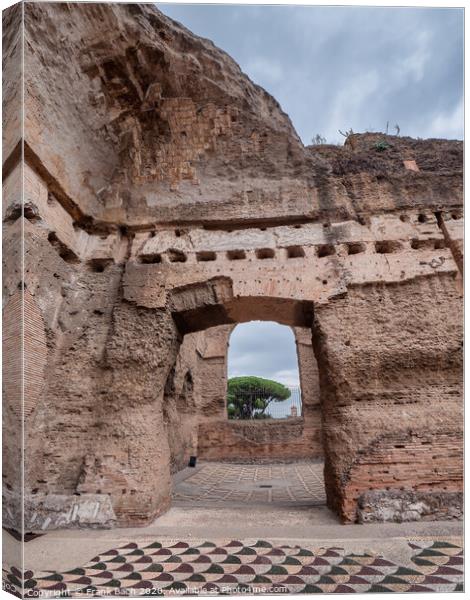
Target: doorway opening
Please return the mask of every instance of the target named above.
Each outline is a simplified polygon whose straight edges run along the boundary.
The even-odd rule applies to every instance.
[[[262,420],[298,418],[302,416],[302,397],[300,384],[299,363],[294,332],[291,327],[271,321],[251,321],[236,326],[231,333],[228,346],[227,361],[227,417],[232,420]]]
[[[173,501],[175,506],[187,509],[237,508],[242,511],[251,507],[273,511],[285,509],[296,510],[314,509],[320,523],[329,518],[326,503],[323,469],[323,445],[318,370],[312,346],[311,327],[283,325],[273,321],[255,320],[232,325],[216,326],[196,334],[202,375],[196,379],[201,387],[203,417],[199,423],[197,468],[187,468],[175,475]]]

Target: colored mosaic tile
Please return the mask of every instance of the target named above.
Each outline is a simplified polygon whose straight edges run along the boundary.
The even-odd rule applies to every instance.
[[[49,571],[35,573],[26,571],[22,589],[20,572],[14,567],[4,573],[4,579],[17,594],[22,591],[26,597],[65,597],[122,595],[127,596],[151,595],[156,596],[218,594],[309,593],[418,592],[450,592],[463,590],[463,551],[461,547],[446,541],[410,541],[412,568],[369,553],[349,553],[338,547],[309,548],[285,545],[276,546],[261,539],[253,543],[233,540],[217,546],[213,541],[197,544],[182,542],[168,544],[157,542],[144,544],[130,543],[104,552],[84,565],[61,573]]]

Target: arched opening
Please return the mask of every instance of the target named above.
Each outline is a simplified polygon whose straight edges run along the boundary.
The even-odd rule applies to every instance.
[[[302,507],[325,506],[322,460],[323,454],[320,395],[318,388],[318,372],[312,346],[313,303],[294,296],[294,289],[281,298],[260,284],[259,295],[248,295],[249,290],[234,290],[232,280],[220,277],[175,288],[166,297],[166,308],[153,310],[129,303],[121,304],[115,314],[117,326],[113,335],[116,341],[107,357],[114,375],[107,395],[114,404],[118,398],[132,428],[123,430],[128,446],[133,451],[135,470],[122,476],[119,440],[104,461],[93,453],[81,469],[79,493],[103,493],[102,481],[111,482],[104,493],[109,493],[120,524],[142,524],[161,515],[172,505],[187,514],[191,507],[212,509],[216,503],[234,502],[259,506],[274,502],[283,506],[302,503]],[[297,346],[302,402],[301,415],[294,418],[255,420],[228,420],[227,415],[227,352],[230,335],[235,326],[254,320],[275,321],[293,329]],[[234,474],[231,466],[235,463],[246,465],[259,465],[259,469],[248,468],[252,476],[249,490],[244,485],[244,467]],[[314,460],[316,466],[305,476],[292,464],[301,462],[312,464]],[[155,339],[159,344],[142,346],[142,334],[145,330],[145,340]],[[202,484],[194,495],[190,486],[196,481]],[[140,405],[136,408],[135,391],[137,381]],[[110,438],[115,429],[108,423]],[[288,482],[290,472],[297,478]],[[200,467],[208,464],[206,474]]]
[[[174,473],[173,504],[177,510],[185,509],[187,515],[193,509],[215,510],[233,508],[265,511],[313,509],[319,522],[328,522],[334,518],[326,507],[324,479],[321,410],[317,365],[313,351],[311,327],[305,326],[305,321],[285,319],[289,325],[270,320],[247,320],[233,324],[221,324],[185,334],[178,362],[187,365],[194,355],[194,395],[198,416],[197,444],[195,448],[196,468],[187,460],[185,467]],[[235,391],[241,398],[231,398],[231,380],[255,379],[255,387]],[[255,302],[247,314],[261,315],[260,304]],[[244,398],[250,406],[249,414],[245,419],[241,412]],[[274,385],[274,392],[281,390],[285,393],[266,393],[265,382]],[[229,406],[235,400],[238,408],[234,410]],[[269,309],[272,305],[265,300],[263,305]],[[266,314],[278,315],[267,309]]]
[[[271,321],[251,321],[236,326],[231,332],[227,356],[227,415],[230,420],[258,420],[300,418],[302,414],[302,405],[298,358],[294,332],[291,327]]]

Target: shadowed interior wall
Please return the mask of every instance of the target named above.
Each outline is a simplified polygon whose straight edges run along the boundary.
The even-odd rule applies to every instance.
[[[204,440],[199,437],[198,432],[200,422],[207,423],[209,428],[215,431],[226,418],[226,388],[227,384],[226,355],[227,340],[233,327],[228,325],[211,328],[205,331],[185,335],[179,350],[178,357],[167,381],[164,402],[165,419],[170,442],[172,473],[187,466],[190,456],[202,456],[198,446],[200,438],[204,447]]]

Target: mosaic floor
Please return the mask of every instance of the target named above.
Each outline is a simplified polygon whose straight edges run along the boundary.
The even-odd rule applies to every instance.
[[[205,463],[192,475],[192,469],[185,470],[190,476],[176,484],[173,497],[175,504],[194,503],[222,503],[226,502],[235,503],[295,505],[321,505],[326,503],[323,476],[323,463],[306,462],[291,464],[267,464],[263,465],[218,463]]]
[[[26,597],[70,597],[122,595],[134,596],[147,595],[235,594],[256,593],[441,592],[463,591],[463,549],[447,540],[408,540],[411,551],[411,561],[401,565],[371,552],[352,553],[335,546],[319,548],[294,545],[275,545],[265,541],[200,542],[156,542],[143,544],[129,543],[100,554],[84,565],[62,573],[55,572],[25,573],[24,593]],[[21,587],[20,574],[15,568],[4,574],[4,589],[17,590]]]

